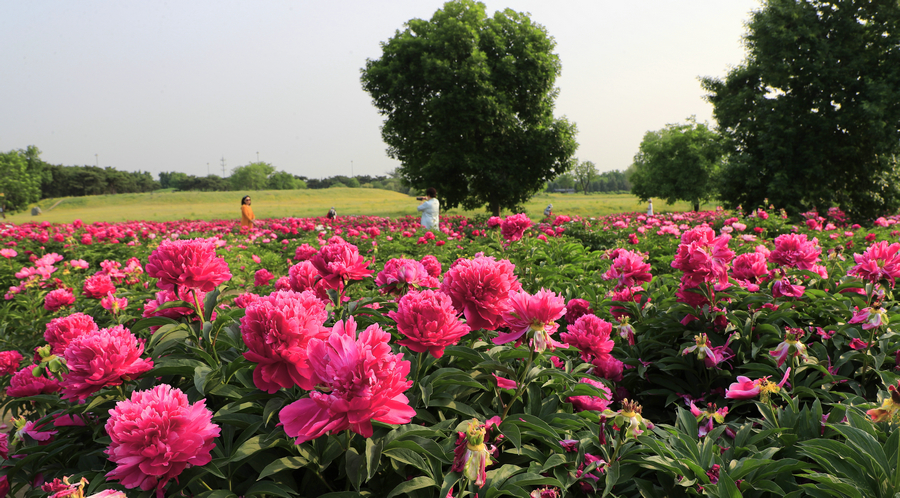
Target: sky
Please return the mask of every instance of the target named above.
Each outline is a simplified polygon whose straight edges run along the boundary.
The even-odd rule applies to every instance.
[[[201,176],[223,172],[260,160],[295,175],[318,179],[338,175],[384,175],[401,164],[387,156],[379,131],[383,120],[360,85],[360,70],[367,60],[381,57],[381,45],[413,18],[429,19],[445,3],[439,0],[326,1],[224,0],[130,1],[96,0],[33,0],[0,3],[0,152],[36,145],[50,164],[110,166],[123,171],[178,172]],[[645,133],[694,116],[713,125],[712,106],[704,100],[698,76],[723,77],[745,57],[742,39],[750,12],[760,7],[759,0],[483,0],[488,14],[508,8],[528,13],[554,37],[562,67],[555,116],[565,116],[578,126],[576,158],[595,162],[599,171],[625,170],[631,163]]]

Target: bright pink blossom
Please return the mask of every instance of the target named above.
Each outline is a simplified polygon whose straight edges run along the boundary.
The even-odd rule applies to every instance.
[[[156,488],[158,498],[164,498],[163,488],[169,480],[177,477],[188,467],[205,465],[211,461],[210,451],[215,447],[214,438],[220,434],[219,426],[211,422],[212,412],[206,408],[204,398],[191,405],[184,392],[165,384],[160,384],[146,391],[135,391],[128,400],[118,402],[109,412],[111,416],[107,422],[105,428],[112,441],[106,451],[110,461],[118,466],[107,474],[108,478],[119,480],[128,489],[139,488],[146,491]]]
[[[436,278],[432,277],[421,262],[410,259],[392,258],[386,262],[382,271],[376,276],[375,283],[381,293],[397,296],[402,295],[409,291],[427,288],[437,288],[440,284]]]
[[[74,313],[67,316],[53,319],[46,325],[46,329],[43,337],[52,347],[51,352],[55,355],[62,357],[69,343],[75,338],[88,333],[97,331],[98,327],[91,316],[81,313]]]
[[[602,354],[592,359],[592,363],[593,367],[591,371],[592,374],[598,377],[605,378],[616,382],[621,381],[623,377],[624,365],[621,361],[615,358],[610,354]]]
[[[443,293],[430,290],[426,290],[421,292],[413,291],[400,298],[397,311],[392,311],[387,314],[395,320],[398,332],[405,336],[399,343],[418,353],[428,352],[437,359],[441,357],[445,347],[455,344],[470,331],[467,325],[459,321],[457,311],[453,308],[451,298]]]
[[[19,351],[10,350],[0,352],[0,375],[10,375],[19,370],[21,361],[23,357]]]
[[[57,393],[60,389],[59,381],[54,378],[49,378],[44,375],[35,377],[32,371],[38,366],[36,365],[28,365],[14,374],[10,380],[9,385],[6,390],[6,395],[10,397],[24,397],[42,394]]]
[[[9,259],[16,257],[18,255],[17,251],[16,251],[12,249],[0,249],[0,256]]]
[[[848,271],[848,275],[856,275],[865,280],[875,283],[885,280],[890,281],[890,286],[894,287],[896,280],[900,275],[900,243],[895,243],[888,245],[888,241],[879,241],[868,247],[863,254],[853,254],[856,265]]]
[[[757,283],[768,274],[766,255],[758,252],[740,254],[734,259],[731,274],[736,280],[741,280],[752,283]]]
[[[491,257],[478,257],[474,259],[460,259],[446,272],[440,290],[451,297],[453,308],[462,311],[471,330],[483,329],[495,330],[504,324],[501,314],[509,308],[509,292],[521,290],[521,286],[513,272],[515,266],[507,260],[498,261]]]
[[[862,324],[862,330],[869,330],[878,328],[884,325],[888,319],[884,310],[880,308],[863,308],[865,309],[854,312],[852,319],[847,323],[852,324]]]
[[[601,396],[590,396],[586,395],[569,397],[567,401],[573,404],[573,408],[576,412],[588,410],[600,412],[606,410],[612,399],[612,392],[606,385],[601,382],[586,378],[580,378],[579,383],[586,383],[600,390],[604,394]]]
[[[531,227],[533,223],[527,215],[523,213],[507,216],[501,223],[501,232],[504,238],[508,241],[518,241],[523,237],[525,230]]]
[[[191,240],[164,240],[156,250],[149,256],[146,271],[149,276],[158,279],[157,286],[162,289],[173,291],[177,288],[185,287],[206,292],[210,292],[218,286],[232,277],[227,264],[223,258],[216,256],[216,241],[212,239],[193,239]]]
[[[322,277],[324,286],[330,289],[340,290],[346,282],[353,280],[361,280],[371,276],[374,271],[367,268],[371,261],[367,261],[360,255],[357,247],[350,243],[339,243],[324,245],[314,257],[310,260]]]
[[[431,255],[426,255],[419,261],[425,268],[429,275],[435,278],[440,278],[442,271],[441,264],[435,256]]]
[[[302,292],[308,290],[313,291],[318,298],[324,301],[329,300],[327,290],[322,281],[322,278],[315,266],[309,261],[303,261],[292,266],[288,270],[290,289],[296,292]]]
[[[115,293],[116,289],[108,275],[102,273],[98,273],[85,279],[83,286],[83,294],[90,298],[101,299],[109,294],[110,292]]]
[[[551,338],[560,325],[555,322],[562,317],[566,311],[564,298],[551,291],[543,289],[532,295],[524,291],[510,292],[509,297],[509,309],[502,313],[502,317],[511,330],[507,333],[501,333],[492,341],[496,344],[503,344],[513,341],[521,341],[528,332],[533,332],[532,339],[532,346],[536,352],[542,352],[548,348],[552,350],[558,347],[567,347]]]
[[[194,304],[194,292],[186,287],[180,287],[178,290],[180,296],[176,296],[174,292],[167,290],[161,290],[155,294],[155,299],[146,302],[142,313],[142,317],[148,317],[157,316],[170,318],[174,320],[197,314],[193,307],[181,306],[175,306],[158,309],[163,304],[175,301],[183,301],[189,305]],[[198,301],[203,304],[206,293],[200,291],[197,295]]]
[[[312,257],[319,251],[307,243],[304,243],[296,249],[294,259],[300,261],[306,261],[312,258]]]
[[[50,291],[46,296],[44,302],[44,308],[49,312],[53,313],[63,308],[74,304],[76,299],[71,290],[67,288],[61,288]]]
[[[807,346],[800,341],[804,333],[803,329],[796,328],[785,328],[785,340],[779,344],[775,349],[768,353],[777,360],[777,366],[781,367],[788,357],[800,357],[801,361],[807,358]]]
[[[606,280],[617,280],[615,287],[617,290],[639,286],[646,282],[650,282],[652,277],[649,271],[652,266],[644,261],[644,254],[636,251],[621,251],[614,260],[612,266],[602,277]]]
[[[69,373],[65,376],[61,384],[63,391],[63,399],[83,401],[89,396],[106,386],[116,386],[127,380],[133,380],[153,368],[153,360],[140,358],[144,351],[144,340],[136,338],[130,331],[121,325],[86,333],[73,339],[66,348],[64,354]]]
[[[109,293],[108,295],[101,300],[101,306],[115,314],[119,313],[126,308],[128,304],[128,300],[124,297],[120,298],[116,298],[113,293]]]
[[[309,340],[308,353],[315,386],[320,390],[311,391],[309,397],[296,401],[281,410],[279,417],[287,436],[296,437],[297,444],[331,433],[349,429],[365,437],[373,436],[372,420],[390,424],[408,424],[417,412],[408,404],[408,398],[403,394],[413,383],[407,379],[411,363],[402,360],[402,354],[392,354],[389,342],[391,336],[377,325],[372,325],[357,335],[355,322],[351,316],[346,322],[338,321],[326,340],[315,339]]]
[[[802,270],[815,271],[822,250],[818,245],[818,239],[807,240],[806,234],[782,234],[774,239],[775,248],[769,255],[769,261],[779,265],[791,268],[797,268]]]
[[[577,319],[573,324],[569,326],[567,332],[561,333],[561,338],[567,345],[580,349],[582,359],[586,362],[590,362],[594,358],[611,352],[614,346],[614,341],[610,338],[613,326],[608,322],[592,314],[588,314]]]
[[[323,326],[327,316],[326,305],[311,292],[277,291],[268,296],[261,297],[246,308],[246,314],[241,320],[241,333],[249,351],[243,354],[246,359],[257,364],[253,374],[254,384],[260,389],[273,394],[280,388],[290,388],[297,385],[306,390],[314,388],[316,380],[308,362],[307,346],[311,339],[322,339],[328,336],[328,329]]]
[[[684,272],[682,280],[685,287],[694,287],[704,283],[716,283],[722,286],[728,286],[727,268],[734,257],[734,252],[727,247],[731,236],[726,234],[716,237],[712,229],[706,226],[700,226],[686,232],[682,236],[682,240],[671,266]]]
[[[797,285],[791,283],[787,276],[773,282],[772,293],[773,297],[786,297],[801,298],[805,290],[805,286]]]
[[[744,376],[737,376],[737,382],[731,384],[726,391],[725,397],[729,399],[752,399],[759,395],[760,391],[759,381],[750,379]]]
[[[267,269],[263,268],[264,269],[257,270],[254,275],[254,286],[264,286],[268,285],[271,280],[276,277]]]

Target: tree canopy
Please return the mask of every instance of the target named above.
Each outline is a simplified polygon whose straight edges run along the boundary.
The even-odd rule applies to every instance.
[[[721,132],[732,153],[723,173],[720,194],[727,206],[759,207],[766,198],[793,213],[839,206],[859,220],[894,211],[900,206],[900,182],[896,171],[900,152],[900,2],[860,0],[767,0],[761,9],[752,14],[745,39],[748,54],[744,63],[731,70],[724,80],[708,78],[702,80]]]
[[[522,203],[543,187],[545,182],[568,170],[577,145],[575,139],[576,127],[563,118],[553,118],[553,107],[558,91],[553,85],[562,68],[558,56],[552,52],[556,43],[543,26],[532,22],[528,16],[508,9],[487,18],[484,4],[470,0],[449,1],[428,20],[412,19],[382,46],[382,58],[367,60],[361,79],[363,88],[372,96],[374,106],[386,117],[381,131],[389,156],[402,162],[399,171],[404,181],[417,189],[436,187],[445,209],[461,205],[470,210],[486,205],[494,214]]]
[[[597,178],[598,174],[595,163],[588,161],[584,161],[577,164],[574,168],[572,173],[581,191],[586,195],[590,190],[593,181]]]
[[[680,200],[691,203],[696,211],[701,203],[715,196],[715,179],[721,163],[722,151],[718,135],[705,124],[696,122],[692,117],[685,124],[669,124],[661,130],[647,132],[641,142],[639,151],[635,156],[630,179],[632,193],[645,202],[652,197],[663,198],[670,204]]]
[[[268,188],[268,184],[269,178],[276,170],[274,166],[265,162],[256,162],[234,168],[229,179],[234,190],[263,190]]]
[[[4,153],[0,153],[0,193],[4,194],[0,199],[0,207],[4,207],[4,213],[9,212],[14,213],[24,209],[31,203],[39,200],[41,193],[41,183],[43,176],[43,163],[39,158],[40,150],[33,146],[29,146],[26,150],[14,150]]]

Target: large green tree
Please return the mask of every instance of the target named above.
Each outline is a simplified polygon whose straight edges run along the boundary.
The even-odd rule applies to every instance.
[[[486,205],[496,216],[502,208],[511,208],[526,201],[547,182],[568,169],[576,147],[574,124],[552,115],[558,90],[553,86],[562,66],[557,55],[552,52],[556,44],[543,27],[525,15],[508,9],[487,17],[484,4],[470,0],[447,2],[430,20],[412,19],[388,41],[382,43],[382,58],[367,61],[361,77],[363,88],[371,95],[374,105],[385,118],[381,133],[388,147],[388,155],[402,162],[398,170],[406,183],[417,189],[436,187],[443,206],[449,208],[461,205],[469,210]]]
[[[0,153],[0,193],[4,194],[0,199],[0,207],[4,207],[4,214],[8,212],[13,213],[27,208],[28,204],[39,201],[41,193],[40,187],[43,174],[43,163],[39,158],[40,151],[33,145],[24,150],[14,150],[4,153]]]
[[[839,205],[857,219],[871,218],[886,212],[895,212],[900,204],[900,178],[896,175],[900,150],[900,3],[896,0],[766,0],[761,9],[751,15],[745,40],[747,55],[745,62],[731,70],[725,79],[705,78],[702,83],[714,108],[714,116],[733,153],[723,173],[720,194],[726,205],[752,208],[761,204],[765,198],[793,213]]]
[[[234,168],[229,178],[234,190],[265,190],[268,186],[268,178],[276,171],[274,166],[265,162],[256,162]]]
[[[630,171],[631,192],[645,202],[652,197],[663,198],[669,204],[682,200],[692,204],[696,212],[700,204],[716,196],[715,181],[722,159],[723,150],[721,146],[719,136],[704,123],[697,123],[693,117],[683,124],[669,124],[661,130],[646,132]]]
[[[574,167],[572,172],[575,179],[582,192],[586,195],[590,190],[592,182],[597,178],[598,174],[595,164],[591,161],[584,161],[579,163]]]

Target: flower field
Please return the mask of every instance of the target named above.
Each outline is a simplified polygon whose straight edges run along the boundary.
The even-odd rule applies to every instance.
[[[231,221],[0,225],[0,381],[7,426],[0,435],[0,496],[348,497],[783,496],[893,497],[900,489],[900,431],[894,430],[900,411],[900,340],[894,330],[899,309],[893,291],[900,272],[898,219],[879,218],[870,226],[850,225],[839,210],[807,214],[796,226],[771,207],[746,214],[719,211],[647,215],[628,213],[596,219],[560,216],[534,221],[523,215],[495,218],[442,217],[440,231],[424,232],[413,217],[271,218],[250,232]]]

